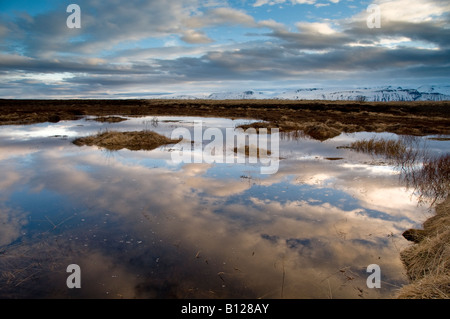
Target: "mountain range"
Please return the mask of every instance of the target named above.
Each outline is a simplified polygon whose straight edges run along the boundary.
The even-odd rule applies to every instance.
[[[239,99],[269,99],[292,100],[338,100],[387,102],[392,101],[445,101],[450,100],[450,86],[423,85],[415,88],[405,88],[392,86],[378,87],[344,88],[314,88],[263,90],[254,90],[206,93],[187,95],[168,95],[158,96],[158,98],[181,99],[207,99],[216,100]]]

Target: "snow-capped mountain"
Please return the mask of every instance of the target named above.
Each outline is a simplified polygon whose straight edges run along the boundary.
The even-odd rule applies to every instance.
[[[213,93],[207,96],[208,99],[218,100],[229,99],[266,99],[270,97],[267,94],[267,93],[250,90],[249,91],[239,92],[231,92],[217,93]]]
[[[450,86],[439,86],[426,85],[415,88],[406,88],[389,86],[372,88],[367,87],[351,89],[339,88],[305,88],[293,90],[251,90],[231,92],[203,93],[204,94],[176,96],[177,95],[166,96],[166,98],[193,99],[207,99],[216,100],[239,99],[272,99],[295,100],[338,100],[361,101],[379,101],[383,102],[394,101],[439,101],[450,100]]]
[[[301,99],[314,100],[335,100],[368,101],[379,101],[383,102],[394,101],[435,101],[450,100],[450,95],[438,91],[438,87],[430,87],[423,90],[412,88],[393,87],[389,86],[388,87],[374,88],[342,89],[301,89],[293,91],[287,91],[279,95],[278,98],[283,99],[292,99],[297,100]]]

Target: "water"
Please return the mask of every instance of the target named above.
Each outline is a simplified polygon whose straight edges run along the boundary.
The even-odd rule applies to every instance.
[[[343,134],[325,143],[306,138],[281,135],[279,168],[275,174],[261,174],[259,163],[174,163],[170,158],[178,145],[166,145],[151,151],[108,151],[93,147],[78,147],[71,143],[73,139],[106,129],[125,130],[151,129],[168,137],[175,128],[184,127],[192,131],[199,118],[183,117],[143,117],[112,124],[95,122],[89,119],[22,126],[0,126],[0,298],[382,298],[390,296],[407,281],[399,252],[410,244],[401,235],[407,228],[418,227],[430,214],[426,206],[417,206],[417,197],[400,183],[398,169],[381,159],[337,148],[357,139],[375,136],[371,133]],[[69,289],[66,284],[68,264],[78,264],[81,270],[81,289]],[[366,283],[369,264],[379,264],[381,271],[381,289],[369,289]],[[228,128],[251,121],[202,118],[203,127]],[[427,141],[430,151],[439,153],[448,148],[449,141]],[[396,137],[383,133],[376,136]]]

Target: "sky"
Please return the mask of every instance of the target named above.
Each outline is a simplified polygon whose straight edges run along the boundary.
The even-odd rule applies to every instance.
[[[230,1],[202,0],[177,0],[165,1],[143,0],[0,0],[0,98],[147,98],[170,94],[176,95],[253,90],[269,91],[286,89],[335,87],[448,85],[450,78],[450,0],[238,0]],[[77,4],[80,9],[79,20],[73,18],[74,11],[66,12],[69,4]],[[80,21],[80,28],[69,28],[67,21]]]

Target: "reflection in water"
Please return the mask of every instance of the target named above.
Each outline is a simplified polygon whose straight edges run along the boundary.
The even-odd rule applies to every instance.
[[[392,161],[401,172],[401,178],[408,188],[413,188],[418,195],[419,202],[430,202],[432,207],[436,201],[443,201],[449,196],[450,190],[450,153],[436,154],[429,154],[427,146],[422,139],[412,136],[403,136],[398,139],[378,139],[372,138],[367,140],[365,139],[352,142],[348,148],[373,155],[380,155]]]
[[[280,166],[277,174],[263,175],[255,164],[174,164],[171,160],[171,145],[160,147],[150,152],[121,150],[117,152],[104,152],[95,147],[76,147],[70,139],[91,134],[105,127],[121,130],[131,130],[154,123],[152,129],[169,137],[174,128],[182,126],[192,129],[195,118],[137,118],[113,124],[83,121],[0,128],[0,167],[2,174],[0,185],[0,297],[171,298],[378,298],[390,295],[407,280],[398,254],[407,243],[400,233],[424,221],[426,210],[417,206],[416,198],[398,183],[398,172],[393,166],[375,162],[370,156],[336,148],[365,134],[342,135],[326,142],[319,142],[306,138],[288,138],[280,140]],[[81,267],[82,289],[66,288],[66,266],[74,263]],[[379,264],[382,272],[382,289],[370,289],[366,287],[367,265]],[[247,122],[221,119],[203,119],[206,125],[220,128],[233,127]],[[69,137],[55,136],[53,126]],[[341,160],[329,161],[327,157]]]

